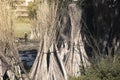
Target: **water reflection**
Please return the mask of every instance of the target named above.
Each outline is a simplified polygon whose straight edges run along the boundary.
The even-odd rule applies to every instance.
[[[23,50],[25,51],[20,50],[19,52],[21,60],[26,70],[30,70],[30,69],[32,66],[37,54],[37,50],[35,49],[31,49],[33,50]]]

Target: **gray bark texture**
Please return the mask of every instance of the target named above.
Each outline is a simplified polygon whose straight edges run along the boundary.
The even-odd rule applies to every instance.
[[[30,74],[31,79],[34,80],[32,79],[37,80],[67,80],[67,75],[62,61],[60,57],[60,56],[55,49],[54,45],[51,45],[51,46],[47,53],[43,52],[39,52],[32,68]]]
[[[84,48],[84,43],[82,39],[81,32],[80,33],[81,29],[81,22],[80,24],[81,20],[82,11],[75,3],[71,3],[70,5],[69,3],[68,10],[69,14],[71,23],[71,38],[70,42],[71,40],[70,45],[71,43],[70,48],[70,50],[67,56],[67,58],[65,64],[67,72],[70,76],[76,76],[76,77],[80,75],[81,74],[81,70],[90,65],[89,60],[88,62],[88,57]]]
[[[37,17],[38,19],[38,24],[39,30],[40,36],[39,34],[40,44],[39,51],[38,53],[35,61],[30,72],[30,76],[31,80],[67,80],[67,74],[65,70],[65,68],[58,52],[57,51],[56,46],[55,48],[56,40],[56,19],[58,7],[58,1],[56,0],[51,1],[47,0],[42,1],[42,0],[41,1],[41,2],[39,6]]]
[[[0,80],[4,80],[3,79],[5,72],[8,76],[9,80],[22,80],[21,78],[21,74],[19,65],[20,61],[18,53],[17,48],[14,42],[15,40],[14,41],[13,31],[12,26],[13,28],[13,21],[12,12],[10,6],[10,4],[8,0],[0,0]]]

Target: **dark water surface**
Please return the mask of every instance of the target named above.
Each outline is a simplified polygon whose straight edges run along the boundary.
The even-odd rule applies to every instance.
[[[25,69],[27,70],[31,70],[30,69],[32,66],[37,54],[37,50],[36,49],[33,49],[29,50],[19,50],[19,53],[20,57]]]

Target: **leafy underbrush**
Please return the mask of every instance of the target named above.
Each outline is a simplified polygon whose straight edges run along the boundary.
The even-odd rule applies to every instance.
[[[69,80],[120,80],[120,58],[118,54],[117,56],[113,57],[102,58],[98,61],[97,62],[93,61],[90,68],[88,69],[86,69],[85,75],[81,75],[81,76],[77,78],[72,77],[71,76]]]

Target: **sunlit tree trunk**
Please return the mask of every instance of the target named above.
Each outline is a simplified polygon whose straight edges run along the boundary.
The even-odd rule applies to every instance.
[[[31,32],[30,39],[33,40],[38,40],[39,36],[39,31],[37,27],[37,20],[35,18],[30,20],[31,24]]]
[[[10,4],[9,6],[9,1],[5,0],[0,0],[0,78],[1,78],[0,80],[3,80],[3,77],[6,72],[9,78],[9,80],[22,80],[21,75],[20,66],[19,68],[20,61],[18,53],[17,48],[14,42],[15,40],[14,41],[13,31],[12,26],[13,28],[13,19]]]
[[[38,12],[37,14],[39,30],[40,36],[39,35],[40,40],[40,44],[39,51],[38,53],[35,61],[30,72],[30,76],[32,80],[34,79],[35,80],[67,80],[67,75],[62,61],[56,47],[55,48],[56,42],[56,22],[58,21],[56,21],[58,6],[58,1],[56,0],[41,0],[39,6]]]
[[[85,50],[84,45],[84,43],[82,39],[81,32],[80,33],[81,29],[81,20],[82,10],[75,4],[77,3],[71,3],[70,5],[69,3],[68,10],[71,22],[71,33],[70,48],[70,53],[69,51],[68,56],[66,60],[66,67],[67,71],[70,76],[78,76],[82,73],[83,73],[86,67],[90,65],[89,60],[88,62],[88,57]]]
[[[3,72],[3,68],[1,58],[0,61],[0,80],[3,80],[3,75],[5,74],[2,74],[6,72]]]

